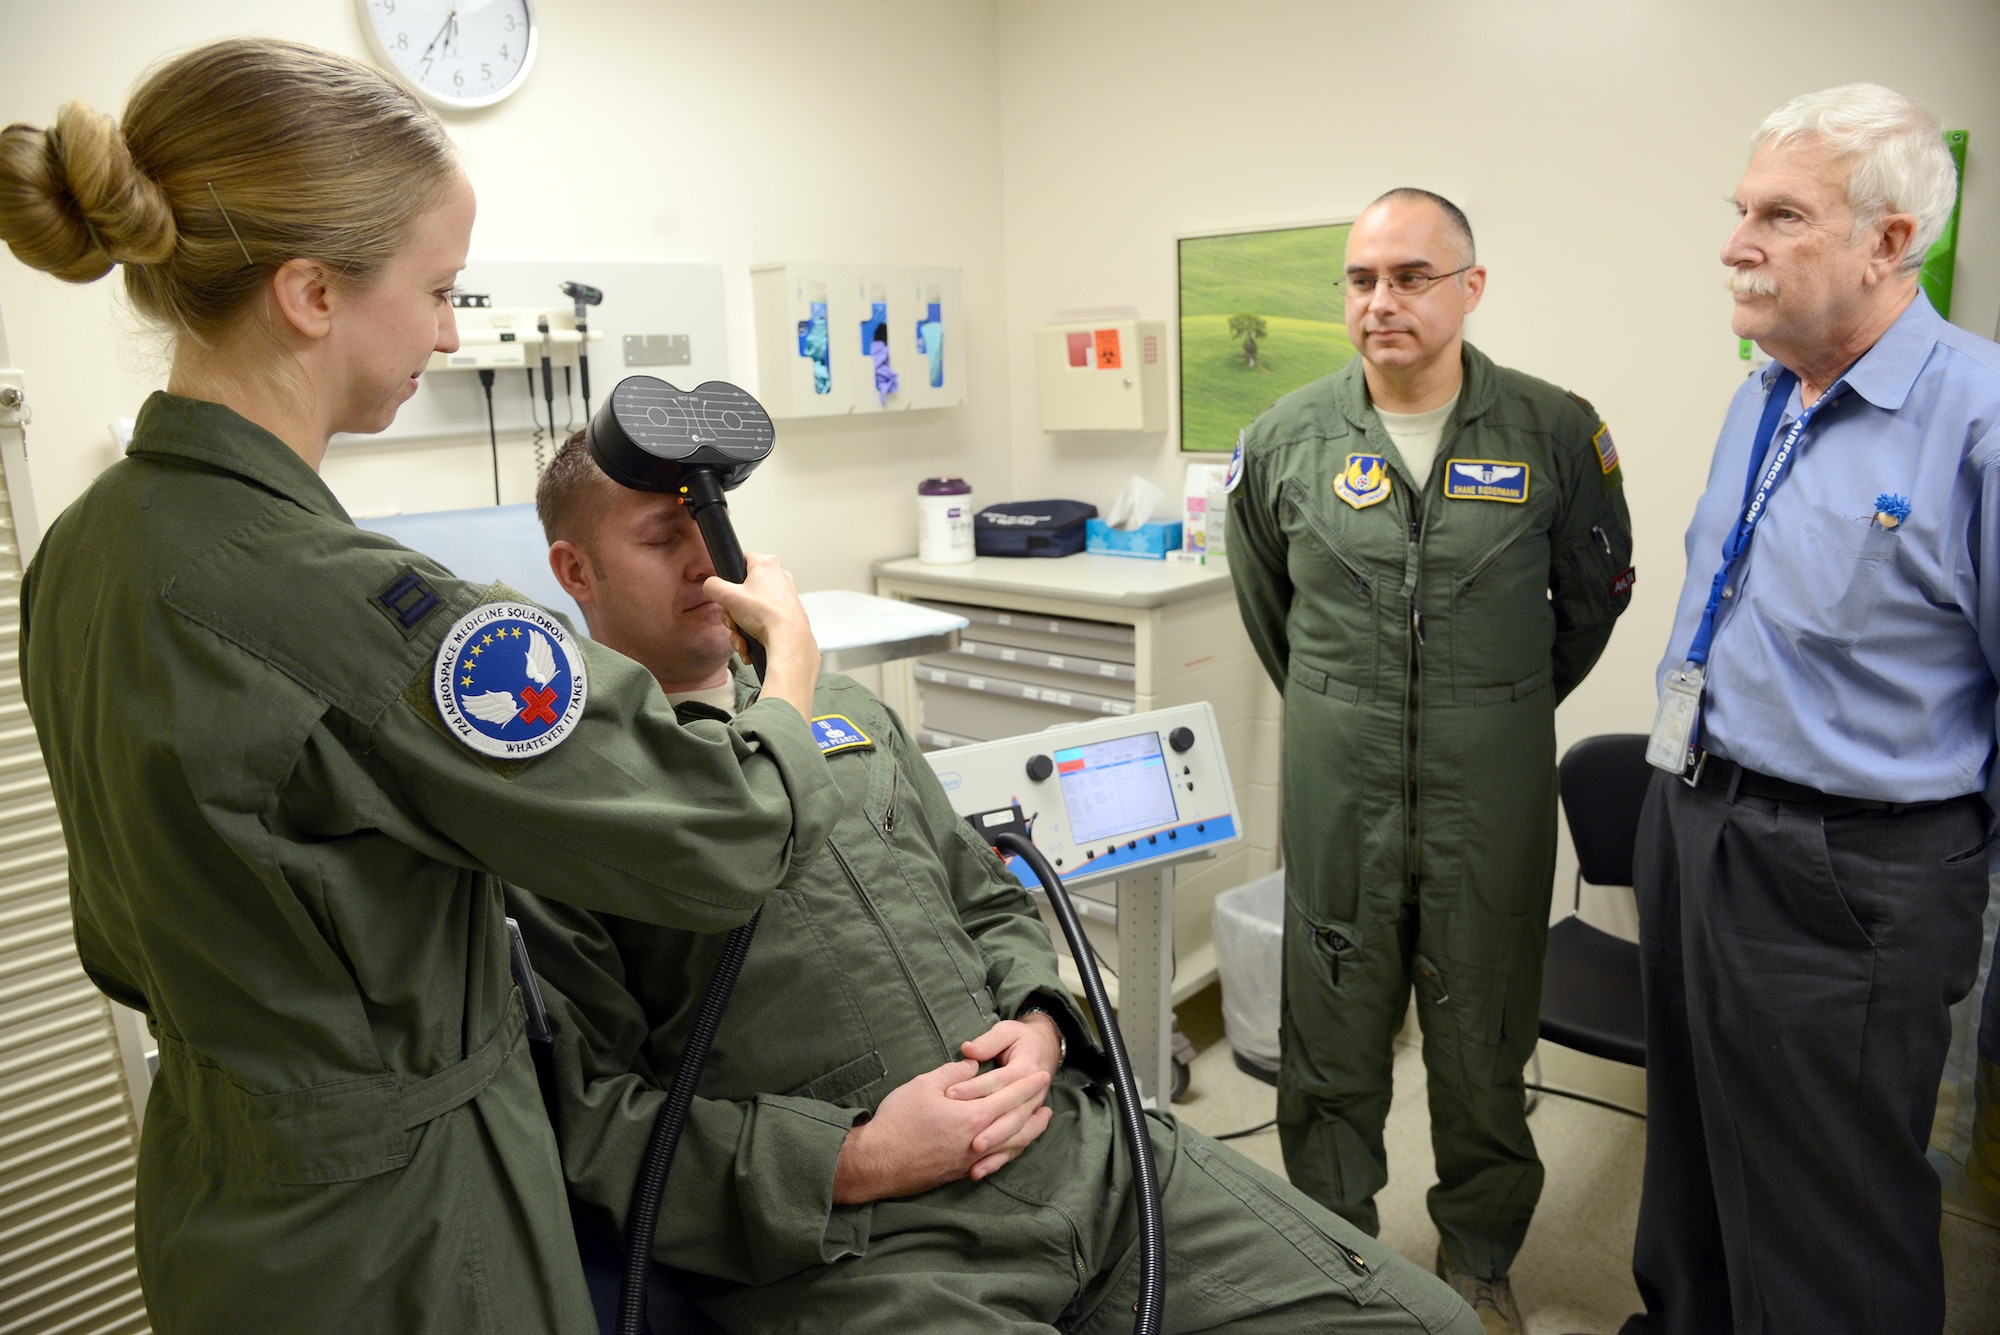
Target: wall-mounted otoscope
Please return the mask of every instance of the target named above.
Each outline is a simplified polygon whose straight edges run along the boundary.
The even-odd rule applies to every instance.
[[[586,320],[587,308],[601,304],[603,297],[602,291],[589,285],[572,281],[560,283],[560,291],[574,302],[576,327],[581,339],[579,349],[579,379],[586,418],[591,414],[591,399],[588,363],[588,328]]]
[[[619,382],[603,406],[588,420],[587,444],[594,461],[613,480],[631,489],[679,495],[700,529],[718,576],[739,584],[747,578],[747,565],[729,516],[725,492],[734,489],[772,453],[776,431],[769,416],[753,396],[734,385],[711,380],[687,392],[652,376],[634,375]],[[761,680],[765,667],[764,647],[746,634],[752,666]]]

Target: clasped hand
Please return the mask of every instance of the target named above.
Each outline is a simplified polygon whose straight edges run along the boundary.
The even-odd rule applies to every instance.
[[[1048,1127],[1052,1114],[1044,1102],[1061,1054],[1058,1030],[1047,1015],[1035,1013],[1023,1021],[1002,1021],[960,1048],[968,1060],[948,1063],[913,1079],[887,1094],[871,1118],[848,1131],[834,1175],[834,1203],[845,1206],[916,1194],[963,1178],[983,1179],[1022,1153]],[[990,1060],[997,1064],[981,1075],[978,1066]]]

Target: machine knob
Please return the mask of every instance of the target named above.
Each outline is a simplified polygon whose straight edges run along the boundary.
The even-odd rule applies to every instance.
[[[1191,749],[1195,741],[1195,735],[1190,728],[1184,726],[1173,729],[1169,734],[1168,741],[1173,750],[1179,753],[1184,753]]]
[[[1034,754],[1026,761],[1026,774],[1032,780],[1038,782],[1048,779],[1054,770],[1053,762],[1047,754]]]

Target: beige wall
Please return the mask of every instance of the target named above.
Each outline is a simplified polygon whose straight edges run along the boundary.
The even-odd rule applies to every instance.
[[[1107,502],[1128,473],[1142,472],[1177,496],[1182,462],[1171,436],[1053,437],[1037,430],[1029,331],[1062,307],[1136,303],[1143,316],[1173,320],[1176,233],[1350,217],[1386,188],[1416,184],[1449,195],[1469,213],[1491,279],[1469,336],[1500,361],[1585,394],[1608,419],[1626,468],[1640,576],[1631,608],[1595,674],[1558,713],[1559,739],[1650,728],[1653,666],[1662,652],[1684,567],[1681,543],[1727,399],[1742,377],[1717,253],[1734,216],[1728,203],[1755,124],[1791,95],[1863,78],[1906,90],[1970,136],[1954,318],[1991,338],[2000,302],[2000,7],[1991,0],[1923,0],[1887,9],[1857,0],[1408,0],[1386,3],[1009,0],[998,8],[1013,457],[1023,495],[1058,493]]]
[[[495,110],[448,120],[481,199],[474,254],[707,260],[723,265],[730,373],[754,389],[756,376],[748,265],[776,259],[959,265],[969,323],[968,408],[844,422],[783,424],[778,453],[732,505],[748,546],[782,552],[804,588],[867,587],[869,560],[915,550],[915,481],[933,472],[963,473],[988,497],[1010,489],[994,6],[890,0],[833,6],[784,0],[654,3],[635,0],[541,0],[542,39],[536,67],[523,91]],[[226,34],[265,31],[367,56],[353,0],[183,0],[156,6],[125,0],[5,1],[4,42],[14,58],[0,88],[0,120],[45,123],[61,100],[79,96],[115,114],[140,71],[162,54]],[[115,280],[76,290],[31,272],[0,250],[0,307],[34,395],[33,468],[44,515],[51,516],[115,457],[107,423],[130,414],[163,377],[157,354],[116,310]],[[337,449],[326,467],[329,482],[356,511],[382,511],[380,450],[405,450],[410,494],[464,492],[452,479],[488,476],[483,440],[460,449],[363,446],[368,462]],[[530,477],[525,446],[508,449],[508,496],[525,496]]]
[[[747,265],[774,258],[960,264],[971,331],[967,408],[884,419],[786,424],[777,457],[735,504],[749,543],[780,550],[806,587],[864,587],[868,560],[914,549],[913,483],[931,471],[964,472],[987,499],[1063,493],[1107,504],[1127,473],[1143,472],[1176,495],[1181,462],[1171,436],[1049,437],[1036,428],[1030,331],[1060,308],[1131,303],[1149,318],[1174,318],[1173,237],[1180,232],[1350,216],[1386,187],[1416,183],[1448,193],[1470,212],[1492,280],[1471,335],[1497,359],[1584,393],[1609,419],[1630,478],[1640,575],[1633,606],[1597,673],[1560,712],[1562,738],[1648,726],[1651,680],[1683,569],[1680,543],[1726,399],[1741,375],[1716,259],[1749,129],[1786,96],[1835,82],[1875,78],[1918,96],[1971,136],[1955,318],[1990,337],[2000,302],[2000,97],[2000,6],[1989,0],[1912,0],[1890,12],[1858,0],[1267,0],[1251,6],[1208,0],[866,0],[860,3],[543,0],[544,44],[528,89],[500,109],[451,122],[482,199],[475,249],[491,254],[706,259],[724,265],[731,373],[755,386]],[[0,118],[42,121],[70,95],[116,109],[136,74],[156,55],[226,32],[275,31],[365,55],[349,0],[188,0],[169,6],[98,0],[44,6],[9,0],[4,37],[17,57],[0,89]],[[34,471],[49,515],[112,459],[107,420],[133,412],[159,368],[114,312],[113,284],[69,290],[0,256],[0,303],[35,395]],[[411,450],[412,489],[449,470],[484,469],[478,450]]]

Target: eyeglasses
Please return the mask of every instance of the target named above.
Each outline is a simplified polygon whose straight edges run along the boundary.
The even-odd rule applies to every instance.
[[[1468,271],[1474,265],[1469,265],[1441,274],[1430,274],[1411,270],[1399,271],[1386,275],[1361,272],[1347,274],[1336,282],[1336,286],[1344,286],[1350,294],[1365,298],[1373,295],[1379,283],[1385,283],[1395,295],[1405,297],[1413,297],[1421,294],[1437,283]]]

